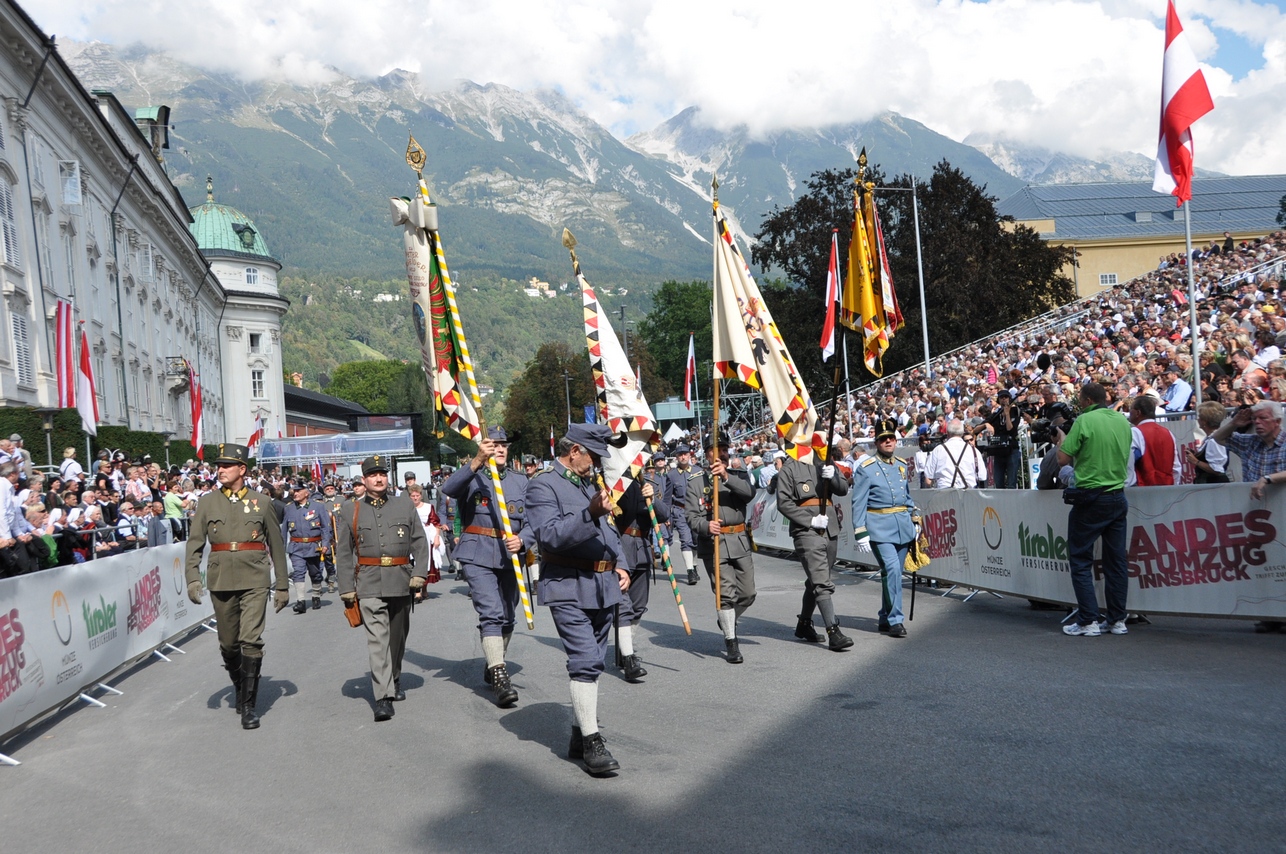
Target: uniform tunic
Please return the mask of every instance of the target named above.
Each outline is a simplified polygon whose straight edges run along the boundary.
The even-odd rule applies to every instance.
[[[869,535],[873,550],[880,564],[883,589],[882,606],[878,614],[880,623],[895,625],[903,622],[902,603],[902,573],[909,547],[916,538],[915,522],[920,518],[910,494],[906,465],[896,458],[887,463],[877,455],[863,460],[855,470],[852,497],[854,532],[858,539]]]
[[[345,501],[342,495],[337,494],[331,497],[320,499],[328,514],[332,528],[332,537],[330,546],[322,556],[327,580],[333,584],[336,580],[335,550],[335,533],[340,510]]]
[[[541,573],[537,587],[540,604],[548,606],[568,657],[567,668],[572,681],[595,682],[603,670],[608,638],[615,607],[622,599],[616,567],[625,568],[619,537],[608,516],[590,517],[589,505],[598,488],[584,481],[556,460],[551,471],[534,476],[528,483],[526,495],[526,519],[541,553]]]
[[[374,697],[377,701],[395,696],[394,684],[399,677],[408,634],[411,599],[409,583],[412,576],[427,578],[429,563],[427,536],[410,499],[404,496],[378,498],[368,494],[361,499],[343,503],[335,534],[339,594],[356,591],[367,634]],[[358,558],[413,558],[414,564],[409,562],[393,565],[358,565]]]
[[[777,475],[776,484],[777,505],[780,513],[790,521],[790,533],[807,576],[804,600],[804,616],[811,615],[816,600],[830,598],[834,592],[834,569],[840,525],[839,512],[833,500],[826,503],[827,529],[823,532],[811,528],[811,520],[821,513],[821,477],[820,464],[802,462],[788,457]],[[830,496],[846,496],[850,485],[837,469],[827,484]]]
[[[670,490],[672,507],[676,507],[680,510],[671,514],[671,535],[669,541],[672,545],[676,534],[682,551],[693,551],[694,541],[690,525],[685,515],[688,497],[688,481],[698,470],[690,466],[686,469],[672,468],[667,470],[666,475]]]
[[[309,499],[302,506],[292,501],[287,505],[282,518],[281,530],[286,543],[286,550],[292,566],[291,581],[298,583],[303,582],[307,574],[316,586],[321,584],[323,577],[320,555],[331,547],[333,535],[330,513],[321,502]]]
[[[756,597],[751,540],[746,526],[747,509],[756,491],[746,471],[729,469],[727,478],[721,479],[719,493],[719,519],[724,528],[740,526],[741,530],[720,534],[720,597],[722,609],[735,609],[739,614],[752,605]],[[713,549],[714,539],[708,532],[713,512],[713,479],[708,472],[698,471],[690,475],[686,487],[686,522],[695,535],[697,555],[702,559],[713,591],[714,587]]]
[[[619,620],[637,625],[647,610],[650,592],[649,575],[654,565],[652,545],[653,539],[653,527],[647,505],[638,482],[633,481],[622,497],[620,503],[622,513],[614,519],[620,533],[624,565],[630,574],[630,586],[620,608]],[[657,500],[662,494],[663,485],[648,477],[653,486],[653,510],[660,524],[670,517],[664,500]]]
[[[465,465],[456,470],[442,485],[442,493],[456,500],[463,527],[453,555],[460,564],[469,587],[474,608],[478,615],[481,637],[500,636],[513,632],[519,593],[510,555],[503,541],[503,527],[499,508],[495,499],[488,465],[475,472]],[[525,523],[525,508],[528,479],[501,469],[501,480],[512,531],[523,540],[525,549],[535,545],[534,536]],[[520,550],[518,559],[523,563],[526,557]]]
[[[288,591],[288,561],[277,516],[267,495],[243,486],[236,494],[223,489],[209,492],[198,501],[186,547],[186,578],[188,583],[200,580],[200,565],[207,541],[212,545],[236,543],[266,543],[267,549],[211,550],[208,558],[205,585],[210,592],[217,623],[217,631],[221,649],[230,655],[239,651],[244,657],[261,658],[270,574],[274,590]]]

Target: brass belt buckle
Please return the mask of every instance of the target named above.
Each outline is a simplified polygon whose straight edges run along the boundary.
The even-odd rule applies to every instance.
[[[238,550],[239,542],[231,542],[229,545],[229,551],[235,552]]]
[[[380,561],[380,566],[393,566],[392,557],[388,556],[381,556]]]

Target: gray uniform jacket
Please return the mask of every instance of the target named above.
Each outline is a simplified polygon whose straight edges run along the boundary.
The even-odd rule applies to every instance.
[[[855,470],[852,497],[853,522],[855,536],[860,539],[868,534],[873,542],[902,544],[913,542],[916,538],[914,522],[920,515],[911,497],[906,465],[900,459],[890,463],[883,462],[875,455],[862,461]]]
[[[790,532],[792,536],[811,530],[811,519],[821,513],[820,503],[821,469],[820,464],[807,463],[788,457],[777,475],[776,482],[777,505],[780,513],[790,521]],[[828,483],[830,496],[845,496],[849,491],[848,482],[837,469]],[[826,534],[831,537],[838,536],[840,529],[838,515],[833,501],[828,501],[825,514],[828,520]]]
[[[495,501],[489,469],[486,465],[474,473],[468,465],[461,465],[442,485],[443,494],[456,500],[462,526],[462,532],[453,554],[454,558],[462,563],[497,569],[510,567],[512,561],[499,536],[470,533],[465,529],[471,526],[490,529],[499,532],[503,530],[499,507]],[[530,549],[535,543],[535,537],[525,523],[527,477],[503,470],[501,480],[512,531],[522,539],[525,547]]]
[[[310,499],[302,507],[293,501],[287,504],[282,520],[282,532],[286,542],[287,553],[293,557],[314,558],[319,557],[320,552],[330,548],[333,536],[330,512],[322,502]],[[292,538],[305,539],[320,538],[319,542],[291,542]]]
[[[638,481],[634,481],[623,495],[620,504],[623,513],[615,519],[620,535],[626,569],[633,571],[652,568],[652,522]],[[658,523],[663,523],[669,520],[669,511],[664,498],[664,486],[651,476],[645,480],[653,484],[653,507]]]
[[[340,594],[357,591],[359,598],[389,598],[410,595],[409,583],[412,575],[426,579],[430,562],[426,532],[410,499],[405,496],[393,496],[386,499],[375,499],[367,495],[360,500],[345,502],[336,521],[336,572]],[[359,558],[412,557],[415,563],[382,566],[357,564]],[[354,513],[358,519],[354,527]]]
[[[600,562],[627,569],[623,560],[619,535],[607,516],[592,518],[589,511],[590,498],[598,491],[592,484],[584,483],[556,460],[551,471],[541,473],[529,480],[526,496],[526,521],[533,533],[541,554],[541,573],[538,585],[539,602],[546,605],[573,604],[586,609],[611,608],[621,600],[618,574],[611,570],[598,572],[583,568],[582,561]]]
[[[698,471],[689,477],[686,495],[686,519],[696,539],[697,554],[704,555],[713,553],[713,538],[708,532],[708,523],[711,519],[713,508],[713,479],[706,471]],[[725,526],[746,524],[748,506],[753,499],[756,489],[751,483],[747,471],[729,469],[727,478],[721,480],[719,494],[719,521]],[[721,534],[721,559],[733,559],[747,556],[752,550],[748,531]]]

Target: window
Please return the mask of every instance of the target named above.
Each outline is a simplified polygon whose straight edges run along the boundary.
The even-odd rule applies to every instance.
[[[34,374],[31,348],[28,335],[27,319],[25,315],[14,313],[12,317],[12,327],[14,342],[14,353],[19,385],[34,386]]]
[[[20,267],[19,241],[13,202],[13,192],[9,184],[0,179],[0,249],[2,253],[0,260],[14,267]]]
[[[2,122],[0,122],[0,151],[5,150],[5,142],[4,127]]]
[[[258,268],[248,267],[245,270],[245,283],[248,285],[257,285],[259,282]]]
[[[251,354],[257,354],[262,352],[261,341],[262,337],[260,333],[250,333],[248,337],[249,339],[249,349]]]
[[[139,280],[145,283],[152,283],[154,268],[153,261],[153,250],[150,242],[142,244],[139,251]]]
[[[59,161],[59,173],[62,190],[63,201],[64,205],[82,205],[81,178],[79,161]]]
[[[1101,273],[1099,276],[1099,281],[1100,287],[1106,288],[1116,286],[1118,282],[1117,273]]]
[[[264,379],[264,371],[260,370],[254,370],[251,372],[252,398],[265,398]]]

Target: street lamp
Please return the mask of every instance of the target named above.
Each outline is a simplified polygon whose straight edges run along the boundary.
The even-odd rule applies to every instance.
[[[50,469],[54,469],[54,463],[52,455],[52,443],[51,436],[54,425],[53,420],[54,414],[60,410],[53,408],[42,407],[35,409],[35,412],[41,416],[42,426],[46,439],[48,462]]]
[[[165,462],[167,473],[171,466],[170,453],[170,438],[172,434],[172,431],[163,431],[161,435],[163,436],[163,443],[165,455]]]
[[[572,422],[571,417],[570,392],[570,382],[571,376],[569,372],[564,369],[563,374],[565,382],[565,387],[567,411],[567,424],[570,428]]]

